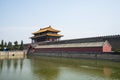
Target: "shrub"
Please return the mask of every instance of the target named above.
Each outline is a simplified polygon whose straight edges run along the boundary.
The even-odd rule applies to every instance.
[[[120,49],[117,49],[113,52],[120,52]]]

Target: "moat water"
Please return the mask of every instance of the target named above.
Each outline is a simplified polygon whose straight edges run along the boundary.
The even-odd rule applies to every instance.
[[[116,62],[100,60],[86,60],[80,59],[62,58],[44,57],[40,57],[38,56],[22,58],[23,57],[18,57],[16,58],[15,56],[11,58],[0,58],[0,80],[120,80],[120,62]]]

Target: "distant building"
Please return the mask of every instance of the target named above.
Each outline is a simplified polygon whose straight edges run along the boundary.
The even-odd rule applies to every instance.
[[[58,32],[61,32],[59,30],[53,29],[50,25],[49,27],[43,28],[37,31],[32,33],[34,36],[31,37],[32,41],[32,43],[46,42],[57,41],[61,40],[60,39],[63,35],[58,34]]]

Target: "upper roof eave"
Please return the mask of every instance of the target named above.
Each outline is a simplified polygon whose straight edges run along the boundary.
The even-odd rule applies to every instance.
[[[48,31],[56,32],[60,32],[60,30],[53,29],[50,25],[49,27],[43,28],[37,31],[32,33],[32,34],[36,34]]]

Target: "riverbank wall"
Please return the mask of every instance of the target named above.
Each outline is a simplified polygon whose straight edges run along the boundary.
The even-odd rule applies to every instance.
[[[24,51],[0,51],[0,56],[25,56],[26,54],[26,52]]]
[[[33,53],[29,53],[29,55],[36,56],[43,56],[56,57],[61,57],[70,58],[74,58],[87,59],[93,59],[106,60],[119,61],[120,61],[120,53],[111,52],[107,53],[109,52],[105,53],[99,52],[90,52],[92,53],[88,52],[35,52]]]

